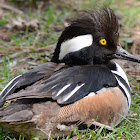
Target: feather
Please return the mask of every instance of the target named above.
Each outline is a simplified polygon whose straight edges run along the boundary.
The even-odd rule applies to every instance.
[[[117,86],[117,82],[114,75],[112,73],[105,65],[88,65],[86,66],[77,66],[66,68],[61,69],[55,72],[48,78],[40,80],[26,88],[21,90],[17,93],[12,94],[7,97],[6,100],[20,99],[25,98],[51,98],[55,100],[60,104],[69,104],[79,100],[83,98],[89,94],[90,92],[94,92],[98,91],[103,88],[108,87],[113,87]]]

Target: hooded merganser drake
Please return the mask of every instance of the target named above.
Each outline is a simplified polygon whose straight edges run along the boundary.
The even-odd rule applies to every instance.
[[[11,104],[5,107],[1,107],[0,112],[0,125],[12,132],[27,137],[38,136],[42,139],[49,137],[55,138],[59,136],[59,137],[67,136],[72,129],[75,133],[76,127],[79,127],[83,125],[92,126],[90,125],[104,126],[107,128],[112,128],[120,123],[122,119],[122,117],[127,115],[131,102],[131,91],[127,77],[122,68],[116,63],[111,60],[115,58],[124,59],[140,63],[140,58],[139,58],[128,53],[119,46],[119,26],[117,18],[113,11],[109,8],[103,7],[92,11],[82,12],[77,18],[73,20],[69,26],[64,29],[59,39],[53,56],[51,62],[40,65],[26,73],[18,76],[12,79],[1,92],[0,96],[1,106],[5,101],[12,100]]]

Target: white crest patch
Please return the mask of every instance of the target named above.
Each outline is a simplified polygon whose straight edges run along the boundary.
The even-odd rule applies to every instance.
[[[59,58],[59,60],[62,60],[68,53],[77,51],[82,49],[91,45],[93,41],[92,35],[90,34],[86,35],[83,35],[75,37],[69,40],[67,40],[61,44]]]

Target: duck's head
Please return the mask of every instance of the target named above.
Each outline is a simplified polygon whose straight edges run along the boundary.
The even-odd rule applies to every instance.
[[[95,10],[94,11],[82,12],[78,14],[77,18],[73,20],[69,26],[65,28],[65,29],[62,33],[58,41],[54,54],[52,58],[52,62],[60,63],[64,63],[71,66],[74,65],[98,64],[106,64],[112,59],[116,58],[125,59],[133,61],[138,62],[140,63],[140,58],[139,58],[128,53],[119,46],[119,27],[118,20],[116,16],[113,11],[109,8],[103,7]]]

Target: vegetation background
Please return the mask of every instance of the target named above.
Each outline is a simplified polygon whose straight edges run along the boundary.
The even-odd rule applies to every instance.
[[[59,36],[70,20],[79,10],[89,9],[101,4],[104,5],[109,6],[114,9],[119,19],[120,27],[120,44],[129,52],[135,55],[140,55],[140,0],[120,0],[122,1],[114,0],[68,0],[70,1],[62,0],[1,0],[0,3],[0,92],[11,78],[28,70],[36,66],[36,65],[50,61],[55,45]],[[131,140],[140,139],[140,65],[134,63],[123,61],[117,61],[125,70],[128,76],[131,86],[133,90],[132,97],[132,104],[128,115],[114,130],[110,131],[103,128],[97,128],[93,130],[88,129],[82,132],[77,129],[77,136],[71,138],[71,132],[68,137],[63,139],[77,139],[81,140],[86,139],[93,139],[91,140],[100,139],[118,139],[116,140],[125,139],[130,139]],[[6,130],[0,127],[0,140],[24,140],[24,137],[20,136],[17,137],[12,134]],[[37,140],[40,138],[38,137],[31,139]]]

